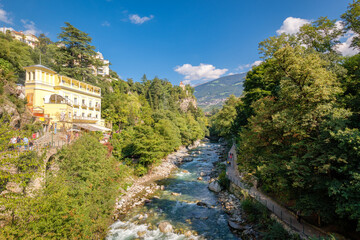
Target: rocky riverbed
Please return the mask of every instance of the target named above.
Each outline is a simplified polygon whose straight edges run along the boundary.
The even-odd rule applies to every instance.
[[[132,239],[238,239],[256,239],[257,234],[250,225],[243,220],[243,214],[239,200],[233,195],[225,191],[220,191],[217,176],[222,169],[220,164],[225,162],[226,158],[225,149],[221,144],[217,144],[205,142],[192,149],[183,148],[167,157],[159,166],[153,169],[152,173],[137,180],[120,199],[117,203],[117,213],[115,217],[116,221],[111,227],[107,240]]]

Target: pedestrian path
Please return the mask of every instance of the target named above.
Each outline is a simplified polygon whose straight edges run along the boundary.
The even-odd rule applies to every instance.
[[[301,236],[306,238],[310,237],[321,238],[327,235],[317,229],[311,225],[303,221],[298,222],[295,215],[290,211],[282,206],[260,191],[254,187],[250,187],[243,182],[241,175],[238,170],[237,161],[236,147],[234,144],[228,153],[233,155],[233,157],[229,159],[230,163],[227,167],[227,175],[231,182],[243,189],[251,196],[260,202],[264,205],[280,219],[285,223],[293,230],[299,233]]]

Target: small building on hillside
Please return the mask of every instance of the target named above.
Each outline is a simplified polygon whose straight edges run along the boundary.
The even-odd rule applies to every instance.
[[[184,83],[181,81],[179,85],[184,91],[186,87]]]
[[[11,30],[11,36],[15,39],[17,40],[25,43],[34,49],[37,46],[39,42],[38,38],[34,35],[29,33],[24,34],[22,31],[18,32],[13,30],[12,32]]]
[[[34,65],[23,68],[26,70],[25,93],[27,101],[27,105],[34,116],[38,117],[39,120],[42,121],[45,127],[51,127],[54,129],[61,129],[80,128],[92,131],[109,131],[110,129],[105,127],[105,122],[101,117],[101,88],[64,76],[58,74],[53,70],[42,65]]]
[[[96,70],[96,75],[107,76],[110,74],[110,70],[109,66],[110,64],[109,60],[105,60],[101,52],[98,51],[96,57],[96,59],[100,60],[103,65],[102,67],[98,67]]]

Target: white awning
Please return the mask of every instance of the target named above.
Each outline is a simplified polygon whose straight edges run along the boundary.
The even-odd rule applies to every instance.
[[[98,125],[94,124],[81,124],[78,123],[74,124],[74,125],[80,128],[85,129],[91,131],[100,131],[102,132],[111,131],[111,129]]]

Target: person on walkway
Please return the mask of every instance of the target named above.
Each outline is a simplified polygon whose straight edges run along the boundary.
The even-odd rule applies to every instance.
[[[32,151],[33,149],[33,143],[34,145],[33,141],[30,141],[29,144],[29,150]]]
[[[15,146],[17,142],[17,138],[15,136],[11,138],[9,144],[10,142],[9,150],[12,150],[10,151],[14,150]]]
[[[24,150],[26,151],[28,146],[29,140],[26,136],[23,138],[24,146]]]
[[[16,142],[18,150],[22,149],[21,148],[21,139],[19,135],[16,139]]]
[[[296,218],[299,223],[301,223],[301,211],[299,210],[297,210],[296,214]]]

